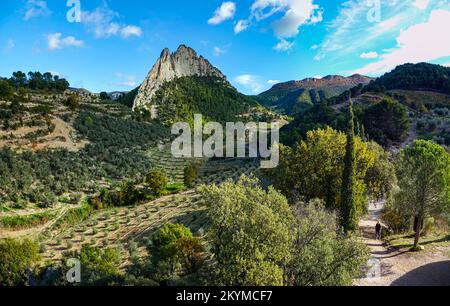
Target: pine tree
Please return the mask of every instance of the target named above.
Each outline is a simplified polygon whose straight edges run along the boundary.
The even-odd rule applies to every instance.
[[[354,231],[357,227],[357,210],[355,189],[356,187],[356,175],[355,135],[353,105],[351,98],[350,99],[348,117],[348,126],[347,137],[346,152],[344,162],[344,169],[342,183],[342,190],[341,197],[342,201],[341,206],[340,217],[341,225],[345,232]]]

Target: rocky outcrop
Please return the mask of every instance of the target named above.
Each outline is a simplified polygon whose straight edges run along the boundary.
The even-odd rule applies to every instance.
[[[159,58],[140,87],[137,95],[134,101],[133,109],[146,108],[151,109],[152,113],[156,112],[152,105],[152,98],[160,87],[165,83],[179,77],[190,76],[215,76],[221,78],[226,79],[222,72],[213,66],[202,56],[197,56],[197,53],[191,48],[184,45],[180,45],[176,52],[171,54],[169,49],[164,49]]]

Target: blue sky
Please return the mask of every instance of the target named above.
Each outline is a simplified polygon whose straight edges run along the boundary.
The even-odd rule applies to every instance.
[[[182,43],[192,47],[225,73],[232,84],[244,93],[255,94],[267,89],[275,82],[334,74],[349,75],[356,73],[377,76],[404,62],[428,61],[450,66],[450,0],[444,0],[264,0],[242,0],[228,1],[214,0],[168,1],[146,0],[80,0],[81,7],[80,22],[68,22],[66,0],[18,0],[0,2],[0,76],[8,76],[14,71],[50,71],[67,78],[72,86],[85,88],[95,92],[132,89],[140,84],[164,48],[168,47],[173,51]]]

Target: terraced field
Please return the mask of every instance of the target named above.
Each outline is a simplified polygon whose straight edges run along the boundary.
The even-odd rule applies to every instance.
[[[132,242],[138,245],[138,254],[146,254],[145,245],[148,239],[162,226],[166,223],[179,223],[190,227],[194,234],[203,235],[208,225],[206,207],[196,190],[191,190],[179,194],[166,196],[144,204],[128,207],[108,209],[97,211],[84,221],[73,226],[55,221],[53,226],[47,228],[41,234],[41,250],[44,261],[49,262],[55,262],[60,260],[65,252],[79,250],[83,244],[88,244],[103,247],[116,247],[120,250],[124,267],[129,263],[130,255],[128,248]],[[259,161],[253,159],[191,160],[173,158],[167,150],[160,148],[151,150],[150,154],[155,160],[156,168],[162,169],[171,177],[174,182],[182,182],[184,166],[192,162],[198,163],[200,171],[196,184],[219,184],[228,179],[237,179],[242,175],[258,174]]]
[[[46,232],[47,237],[42,241],[41,248],[43,259],[51,262],[60,260],[64,252],[79,250],[83,244],[88,244],[101,247],[118,247],[121,253],[125,265],[130,255],[126,247],[132,242],[137,242],[141,252],[145,252],[145,238],[150,236],[165,223],[180,223],[190,227],[194,233],[203,232],[199,229],[207,227],[206,207],[200,200],[199,195],[192,191],[177,195],[169,196],[138,206],[110,209],[94,213],[90,218],[74,227],[70,227],[63,229],[56,227]]]
[[[173,157],[169,146],[165,145],[160,145],[159,147],[153,148],[149,150],[147,154],[154,165],[154,169],[158,169],[164,172],[172,183],[184,183],[184,171],[185,167],[191,164],[195,164],[199,168],[208,160],[201,158],[177,158]]]
[[[252,174],[259,175],[259,168],[260,164],[258,159],[245,159],[233,158],[231,159],[226,159],[208,160],[208,162],[204,163],[199,172],[199,176],[196,182],[198,184],[220,184],[224,181],[230,178],[236,180],[245,173],[247,175]]]

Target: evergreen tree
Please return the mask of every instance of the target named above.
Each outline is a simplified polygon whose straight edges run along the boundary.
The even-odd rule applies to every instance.
[[[341,225],[346,233],[355,230],[357,227],[357,207],[355,190],[356,186],[355,145],[354,116],[352,99],[350,99],[348,114],[348,126],[347,137],[346,152],[344,162],[344,167],[342,185],[342,192],[341,197],[342,201],[341,206],[341,212],[340,217]]]
[[[443,147],[430,141],[420,140],[416,140],[412,145],[405,148],[399,153],[396,163],[396,168],[400,190],[395,196],[394,207],[405,214],[409,220],[415,219],[415,223],[414,250],[417,250],[422,228],[421,224],[427,217],[437,217],[441,215],[445,215],[450,210],[450,156]]]

